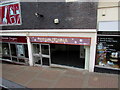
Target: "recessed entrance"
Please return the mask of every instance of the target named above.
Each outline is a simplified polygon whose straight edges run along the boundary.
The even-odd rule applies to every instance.
[[[52,62],[52,66],[54,64],[58,65],[69,66],[79,68],[84,68],[85,64],[85,52],[83,47],[79,45],[71,45],[55,44],[46,44],[36,43],[32,44],[33,46],[33,53],[34,61],[34,65],[40,66],[45,65],[50,66]]]
[[[85,53],[84,48],[80,48],[82,47],[78,45],[69,45],[55,44],[51,44],[51,62],[52,64],[56,64],[68,66],[80,68],[84,68],[85,62],[85,55],[84,57]],[[82,49],[84,50],[79,50]]]

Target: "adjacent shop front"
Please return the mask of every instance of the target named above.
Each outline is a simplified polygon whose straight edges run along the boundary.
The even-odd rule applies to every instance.
[[[120,36],[98,36],[98,40],[97,51],[96,61],[96,65],[98,65],[102,67],[111,68],[116,69],[120,69],[120,46],[119,48],[120,42]]]
[[[21,64],[28,64],[28,52],[27,41],[25,36],[2,36],[0,40],[1,40],[0,43],[0,49],[1,47],[0,52],[1,58],[0,59],[7,61],[8,61]]]
[[[112,21],[106,22],[108,21],[104,22],[106,21],[102,22],[103,21],[99,22],[98,27],[99,25],[98,29],[97,44],[96,56],[96,60],[95,71],[102,72],[112,73],[116,73],[118,74],[120,70],[120,46],[119,48],[120,44],[120,33],[118,24],[119,26],[119,21]]]

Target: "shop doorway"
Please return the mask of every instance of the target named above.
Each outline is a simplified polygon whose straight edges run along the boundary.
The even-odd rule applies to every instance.
[[[44,66],[42,65],[50,66],[51,64],[51,59],[50,55],[51,57],[50,52],[50,45],[48,44],[41,44],[36,43],[32,44],[33,46],[33,51],[34,65],[37,66]]]
[[[71,45],[55,44],[46,44],[36,43],[31,44],[33,45],[33,51],[34,65],[37,66],[52,66],[56,65],[67,66],[78,68],[84,68],[85,66],[85,54],[84,47],[83,47],[79,45]]]

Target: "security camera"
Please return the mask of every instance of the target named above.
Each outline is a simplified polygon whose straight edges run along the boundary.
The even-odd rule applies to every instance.
[[[39,13],[35,13],[36,16],[39,17]]]
[[[44,17],[44,15],[37,13],[34,14],[38,17]]]

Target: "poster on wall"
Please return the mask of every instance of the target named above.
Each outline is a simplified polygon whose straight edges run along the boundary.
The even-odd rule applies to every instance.
[[[20,57],[24,56],[24,52],[23,45],[19,44],[20,45],[17,45],[18,56]]]
[[[21,25],[22,21],[21,23],[21,16],[20,3],[16,1],[17,2],[2,2],[0,5],[0,24],[1,26],[8,25]]]

